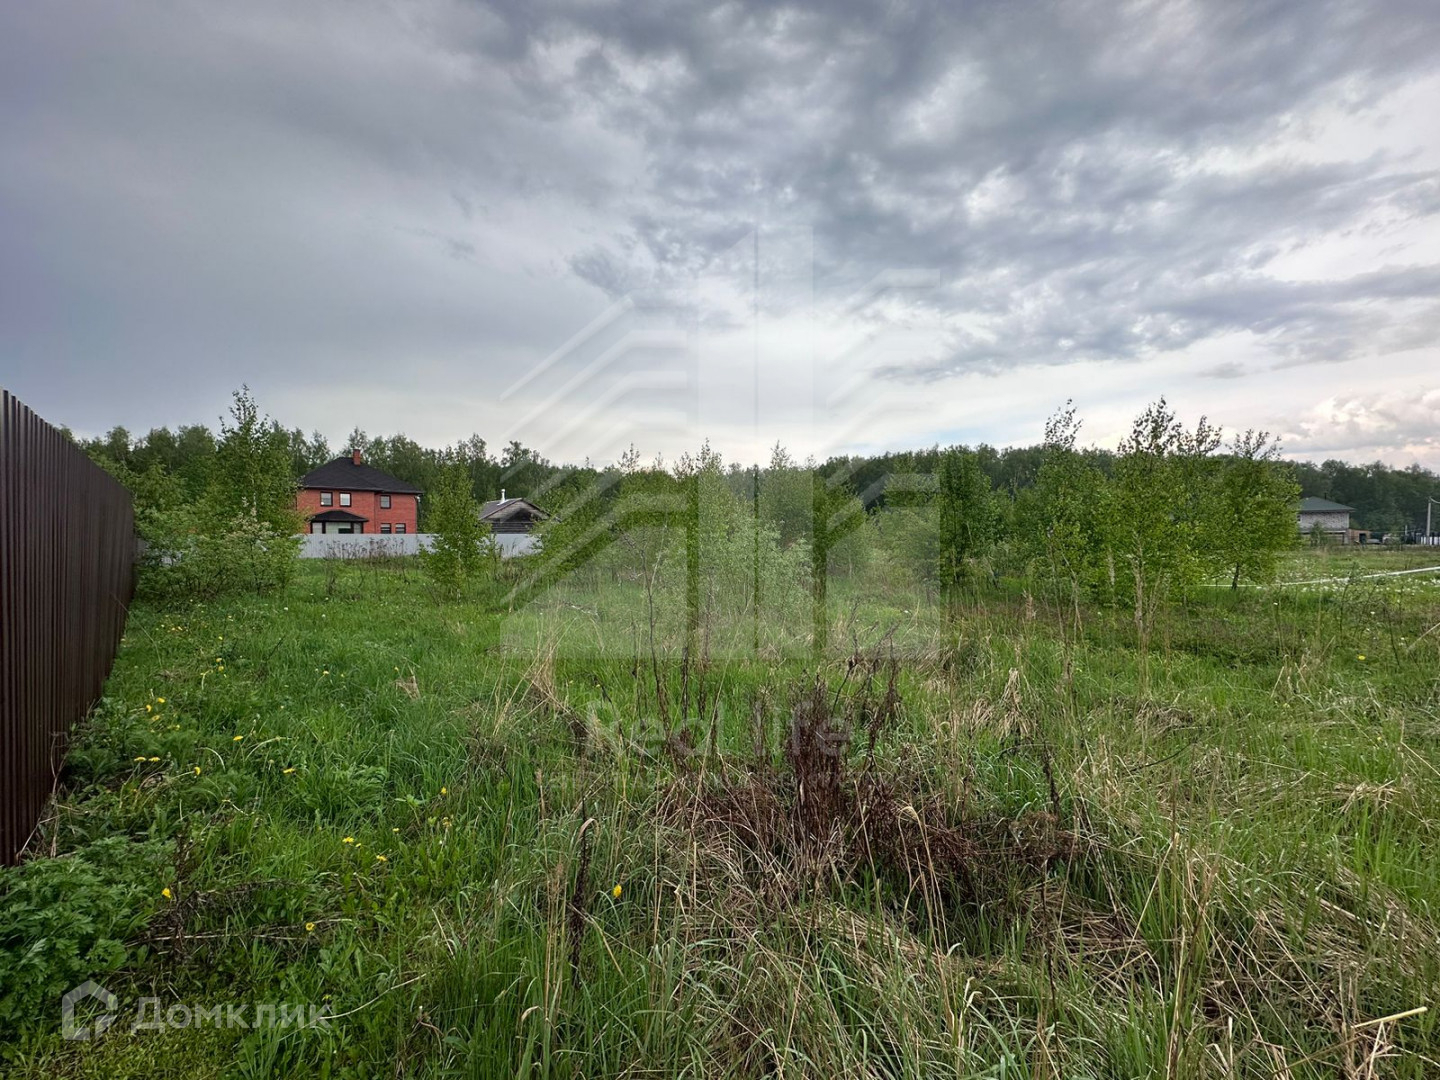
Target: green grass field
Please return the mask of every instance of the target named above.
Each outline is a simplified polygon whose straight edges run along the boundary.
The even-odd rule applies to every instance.
[[[1331,584],[1201,590],[1166,611],[1143,658],[1127,611],[1069,610],[1008,581],[947,617],[922,594],[843,578],[832,586],[831,653],[818,665],[779,636],[756,658],[733,646],[680,660],[674,648],[649,649],[641,605],[617,583],[579,584],[511,612],[498,585],[465,601],[439,604],[405,563],[306,563],[285,593],[168,610],[136,605],[106,695],[79,735],[35,858],[0,878],[0,1072],[9,1077],[381,1076],[672,1077],[1429,1077],[1440,1073],[1440,574],[1368,580],[1353,575],[1426,564],[1425,554],[1339,551],[1296,555],[1286,578],[1351,577]],[[121,1020],[93,1043],[60,1038],[59,995],[91,976],[121,997]],[[321,1005],[333,1019],[319,1027],[194,1022],[217,1006]],[[192,1013],[189,1026],[129,1031],[141,998]]]

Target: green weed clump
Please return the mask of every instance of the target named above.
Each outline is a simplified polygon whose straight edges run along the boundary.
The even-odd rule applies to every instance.
[[[135,840],[125,836],[108,836],[80,846],[60,857],[34,859],[20,866],[0,870],[0,968],[5,974],[0,990],[0,1033],[19,1039],[59,1021],[58,999],[72,987],[91,978],[100,979],[143,957],[133,944],[164,901],[162,883],[168,877],[173,845],[159,839]]]

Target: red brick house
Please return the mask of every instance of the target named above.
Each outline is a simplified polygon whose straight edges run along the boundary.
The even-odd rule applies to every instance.
[[[350,456],[337,458],[301,477],[296,507],[306,516],[308,531],[312,533],[355,533],[400,534],[417,532],[419,499],[422,493],[418,487],[364,464],[361,452],[357,448]]]

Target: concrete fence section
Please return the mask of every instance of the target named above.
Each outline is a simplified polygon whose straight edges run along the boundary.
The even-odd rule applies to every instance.
[[[301,558],[348,558],[355,559],[412,556],[431,546],[433,539],[432,534],[302,534]],[[539,549],[539,540],[533,534],[496,534],[490,539],[499,546],[502,556],[507,558],[531,553]]]

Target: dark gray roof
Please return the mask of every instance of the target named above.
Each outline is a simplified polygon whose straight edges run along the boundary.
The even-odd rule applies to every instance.
[[[300,481],[300,488],[331,490],[370,491],[422,495],[422,489],[365,464],[355,464],[351,456],[345,456],[333,460],[306,474]]]
[[[1355,508],[1325,499],[1316,497],[1301,498],[1299,505],[1299,513],[1319,513],[1354,512]]]
[[[342,509],[333,509],[313,515],[309,520],[313,522],[330,523],[358,523],[367,521],[367,518]]]
[[[480,513],[481,519],[485,521],[495,521],[507,519],[517,513],[527,509],[532,516],[547,518],[551,515],[525,498],[514,497],[502,500],[489,500],[482,505]]]

